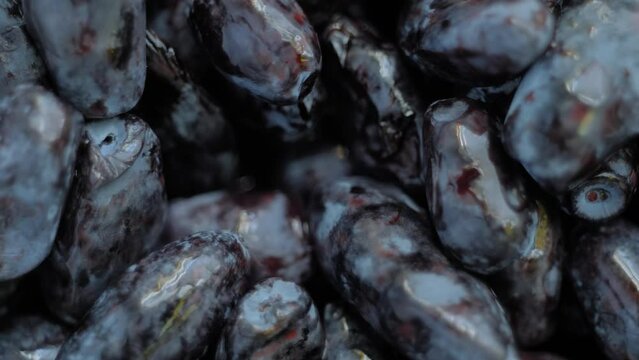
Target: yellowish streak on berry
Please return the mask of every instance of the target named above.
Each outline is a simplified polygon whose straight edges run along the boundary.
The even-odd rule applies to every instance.
[[[163,338],[172,327],[177,324],[185,322],[196,309],[197,311],[197,304],[193,304],[187,308],[184,312],[182,310],[185,304],[193,290],[190,290],[184,297],[180,298],[177,304],[173,309],[171,317],[167,320],[162,328],[158,337],[144,352],[144,358],[146,359],[150,358],[152,354],[156,351],[159,346],[164,343]]]
[[[591,109],[581,121],[578,128],[578,132],[579,136],[583,136],[587,135],[590,130],[595,118],[595,110]]]
[[[535,248],[540,250],[545,248],[547,244],[550,235],[550,231],[549,218],[544,206],[540,203],[537,203],[538,213],[538,224],[535,239]]]

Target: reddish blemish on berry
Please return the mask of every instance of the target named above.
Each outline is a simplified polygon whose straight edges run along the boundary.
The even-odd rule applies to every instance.
[[[586,197],[589,202],[593,202],[597,201],[599,197],[596,191],[589,191],[586,195]]]
[[[305,17],[303,13],[298,12],[294,14],[294,18],[297,23],[301,25],[303,25],[305,22]]]
[[[264,194],[260,194],[259,196],[252,196],[248,194],[241,194],[236,196],[232,198],[232,201],[239,206],[243,208],[256,208],[264,205],[272,201],[276,197],[275,193],[268,193]]]
[[[397,330],[400,335],[401,336],[406,339],[412,339],[414,335],[414,328],[412,324],[408,322],[407,322],[400,325]]]
[[[304,67],[308,64],[309,60],[309,59],[306,55],[302,53],[298,53],[296,58],[297,64],[303,67]]]
[[[471,130],[474,134],[478,135],[482,135],[486,133],[489,129],[488,124],[487,114],[482,112],[475,112],[464,121],[464,126]]]
[[[577,122],[581,122],[587,115],[590,109],[588,106],[580,102],[577,102],[573,107],[571,110],[570,114],[570,118],[575,121]]]
[[[395,225],[399,222],[400,218],[400,215],[398,211],[387,223],[389,225]]]
[[[83,26],[80,35],[79,39],[77,41],[77,48],[76,53],[80,55],[90,52],[95,42],[96,32],[92,29],[86,26]]]
[[[526,102],[533,102],[535,99],[535,95],[534,91],[531,91],[531,92],[527,94],[525,98]]]
[[[351,198],[349,202],[350,207],[355,208],[361,207],[361,206],[365,205],[365,202],[361,197],[355,196]]]
[[[457,193],[460,195],[464,195],[471,192],[470,187],[473,181],[481,175],[479,171],[475,168],[468,168],[463,171],[461,175],[458,176],[456,181]]]
[[[297,336],[297,330],[295,329],[293,329],[284,335],[285,339],[290,340],[292,340],[296,338]]]
[[[90,106],[90,111],[95,114],[103,114],[107,112],[108,112],[108,110],[102,100],[98,100]]]
[[[280,258],[274,257],[268,257],[266,258],[265,258],[261,261],[262,265],[266,268],[268,272],[272,274],[275,273],[281,269],[284,265],[281,260]]]
[[[539,28],[543,28],[547,21],[547,13],[545,9],[541,9],[541,10],[535,13],[534,19],[535,25],[539,27]]]

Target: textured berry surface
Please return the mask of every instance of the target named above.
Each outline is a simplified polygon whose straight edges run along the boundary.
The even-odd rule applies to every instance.
[[[306,291],[294,283],[275,278],[270,278],[259,283],[243,297],[238,304],[234,315],[227,325],[217,351],[216,359],[253,359],[257,358],[278,360],[291,359],[320,359],[323,351],[325,338],[318,311]]]
[[[587,318],[594,330],[608,357],[615,359],[634,359],[639,357],[639,343],[637,343],[635,334],[639,333],[639,291],[636,285],[639,260],[639,228],[624,221],[619,221],[600,227],[596,232],[583,234],[579,238],[579,244],[571,258],[571,276],[578,298],[586,313]]]
[[[523,255],[532,244],[536,209],[534,201],[527,192],[526,181],[517,165],[509,160],[502,149],[495,126],[497,121],[476,103],[462,99],[450,99],[436,102],[428,109],[424,131],[426,145],[423,156],[427,158],[425,171],[426,191],[433,221],[441,242],[467,268],[482,273],[490,273],[504,268]]]
[[[489,288],[474,278],[455,269],[435,247],[429,225],[415,212],[401,205],[386,204],[365,207],[354,213],[344,215],[331,232],[328,251],[319,255],[328,258],[332,269],[328,275],[346,301],[353,305],[379,335],[394,344],[396,348],[411,358],[492,359],[497,358],[505,359],[514,358],[515,352],[514,340],[504,312]]]
[[[325,353],[323,357],[324,360],[338,360],[342,359],[349,360],[364,359],[379,360],[384,359],[382,350],[379,349],[379,344],[375,344],[375,339],[365,332],[366,326],[345,312],[345,310],[334,304],[329,304],[324,307],[323,319],[326,335],[326,344]]]
[[[264,0],[259,2],[248,0],[194,0],[191,19],[205,49],[209,52],[212,61],[220,71],[240,87],[257,96],[274,103],[284,105],[296,104],[302,101],[310,92],[320,69],[321,55],[317,36],[302,10],[294,0]]]
[[[545,342],[554,334],[562,283],[562,274],[564,254],[562,240],[564,240],[559,214],[546,204],[538,202],[533,224],[534,228],[534,243],[523,256],[504,269],[491,276],[487,282],[495,292],[509,314],[514,334],[518,344],[527,347],[537,346]]]
[[[639,359],[639,249],[638,149],[639,127],[639,0],[0,0],[0,360],[248,359],[317,360],[510,360]]]
[[[42,286],[47,304],[58,317],[69,323],[77,323],[105,289],[110,282],[118,278],[125,269],[158,245],[167,210],[158,139],[146,123],[135,116],[127,115],[121,117],[89,123],[86,127],[85,140],[79,153],[77,175],[52,253],[41,272]]]
[[[26,27],[23,18],[20,0],[1,0],[0,5],[0,42],[0,93],[6,93],[12,89],[16,85],[24,83],[39,83],[43,82],[46,75],[46,71],[43,63],[26,31]]]
[[[283,167],[280,177],[281,187],[285,190],[287,194],[293,198],[306,209],[308,207],[312,193],[320,185],[334,181],[351,174],[352,172],[352,167],[348,160],[346,150],[340,146],[316,149],[310,152],[287,159]]]
[[[314,241],[315,250],[320,254],[327,254],[330,246],[330,233],[344,215],[355,212],[362,207],[370,205],[377,205],[387,203],[401,203],[417,211],[422,211],[417,204],[398,188],[384,184],[362,177],[344,177],[318,186],[313,193],[309,211],[309,226]],[[317,255],[318,260],[324,271],[329,272],[333,269],[329,258],[323,255]]]
[[[514,340],[504,312],[490,290],[476,279],[455,269],[432,242],[435,238],[430,224],[423,219],[423,215],[402,204],[400,191],[370,183],[366,184],[361,178],[355,186],[352,180],[325,186],[314,207],[315,215],[310,218],[317,243],[317,252],[326,276],[340,293],[344,300],[351,304],[377,333],[410,358],[422,358],[427,357],[461,359],[472,355],[476,358],[510,358],[515,356]],[[428,291],[435,288],[439,291]]]
[[[437,75],[447,80],[473,84],[489,83],[512,78],[527,68],[546,50],[552,38],[555,20],[551,12],[541,0],[410,0],[400,27],[400,43],[406,54],[410,58],[426,72]]]
[[[630,29],[634,29],[639,11],[639,4],[633,1],[586,1],[565,11],[559,21],[552,48],[524,77],[511,105],[505,124],[503,137],[505,145],[511,155],[522,164],[537,182],[549,191],[560,193],[565,192],[571,184],[589,175],[605,159],[639,133],[639,100],[639,66],[636,55],[639,50],[639,45]]]
[[[200,232],[170,244],[146,257],[135,265],[131,266],[115,285],[103,293],[86,317],[83,324],[64,344],[57,359],[61,360],[84,359],[125,359],[142,358],[165,359],[196,359],[202,354],[209,342],[215,340],[220,332],[219,325],[229,317],[234,304],[246,289],[246,277],[250,257],[240,238],[232,233]]]
[[[392,43],[382,42],[372,30],[365,25],[345,17],[335,17],[327,26],[322,39],[330,46],[339,68],[334,77],[341,79],[341,85],[350,96],[350,109],[346,110],[343,122],[347,130],[354,134],[351,146],[354,160],[368,168],[398,179],[399,183],[408,188],[416,188],[421,186],[420,171],[420,142],[418,130],[422,123],[426,106],[413,85],[399,51]]]
[[[209,71],[212,65],[207,61],[205,50],[199,44],[189,21],[189,14],[194,0],[156,0],[152,1],[147,1],[148,15],[148,28],[155,32],[161,40],[167,43],[170,47],[174,49],[176,55],[194,75],[201,75]]]
[[[41,316],[31,315],[13,317],[0,328],[0,352],[11,360],[14,360],[11,356],[15,356],[15,360],[55,360],[61,346],[69,334],[70,330]]]
[[[234,194],[221,191],[200,195],[187,199],[178,199],[171,203],[165,234],[169,242],[197,231],[228,230],[236,232],[242,236],[252,256],[252,271],[254,279],[262,279],[275,276],[300,283],[310,276],[311,268],[311,250],[299,211],[295,205],[282,192],[274,192]]]
[[[0,202],[2,209],[2,217],[0,223],[0,281],[12,279],[31,271],[44,260],[51,250],[63,209],[66,195],[70,187],[76,153],[80,141],[81,123],[82,118],[77,112],[64,104],[50,92],[38,86],[20,85],[0,101]]]
[[[96,118],[112,117],[128,111],[135,106],[143,92],[146,73],[145,44],[144,40],[146,24],[145,0],[23,0],[25,19],[30,33],[33,37],[52,77],[61,95],[87,117]]]
[[[152,31],[147,31],[146,36],[147,55],[149,70],[149,78],[146,83],[151,87],[147,101],[140,104],[141,112],[148,115],[155,125],[167,133],[166,137],[174,137],[174,141],[185,143],[204,149],[215,150],[224,144],[229,143],[228,138],[230,131],[228,121],[219,105],[215,103],[199,85],[195,84],[188,72],[184,69],[178,60],[174,51],[164,43]],[[158,103],[158,97],[163,100]]]

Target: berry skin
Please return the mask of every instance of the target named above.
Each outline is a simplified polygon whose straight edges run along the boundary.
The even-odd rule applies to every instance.
[[[316,241],[316,251],[325,275],[345,300],[354,308],[376,333],[409,358],[426,358],[466,359],[470,357],[478,359],[515,358],[514,339],[503,310],[488,287],[474,278],[456,269],[433,244],[434,234],[424,215],[407,207],[399,191],[393,187],[377,186],[375,182],[354,178],[323,186],[315,196],[310,225]]]
[[[539,345],[550,338],[554,334],[557,321],[556,315],[561,293],[564,254],[562,241],[563,237],[559,213],[545,203],[538,202],[533,224],[534,243],[522,257],[516,260],[506,268],[490,276],[487,281],[510,316],[510,322],[517,342],[520,346],[528,348]]]
[[[342,218],[331,233],[329,252],[319,254],[331,260],[333,271],[326,274],[340,292],[343,298],[351,304],[378,334],[410,358],[423,358],[430,355],[434,358],[465,359],[471,357],[477,359],[509,359],[515,356],[514,340],[504,312],[489,288],[474,278],[455,269],[436,248],[432,243],[431,227],[421,219],[417,213],[401,205],[387,204],[369,206]]]
[[[586,316],[607,356],[614,359],[639,359],[639,343],[637,343],[635,334],[639,333],[639,306],[637,302],[639,291],[636,285],[637,266],[639,259],[639,228],[623,221],[603,225],[595,230],[578,236],[576,249],[571,255],[570,276],[579,301],[585,312]]]
[[[449,99],[436,102],[427,111],[424,129],[426,166],[425,170],[426,192],[434,224],[442,244],[467,269],[484,274],[489,274],[503,269],[522,256],[533,244],[534,219],[537,209],[522,170],[504,154],[496,127],[497,120],[491,116],[477,103],[464,99]]]
[[[199,231],[225,230],[236,232],[243,237],[246,246],[251,253],[252,260],[251,273],[251,280],[256,281],[271,277],[280,277],[286,280],[301,283],[311,275],[311,248],[299,210],[282,192],[251,192],[240,194],[234,194],[224,191],[220,191],[198,195],[187,199],[177,199],[171,203],[164,236],[171,242],[188,234]]]
[[[0,31],[2,31],[0,47],[0,94],[5,94],[18,84],[27,83],[45,83],[46,71],[44,64],[40,58],[31,40],[28,36],[23,18],[20,0],[2,0],[0,3]]]
[[[193,2],[193,0],[156,0],[152,1],[147,1],[148,21],[148,30],[155,32],[160,39],[174,50],[176,56],[188,71],[196,78],[206,78],[207,74],[212,69],[212,65],[207,59],[205,49],[201,47],[194,32],[189,21],[189,16]]]
[[[166,199],[158,139],[146,123],[133,115],[125,115],[116,118],[92,122],[86,125],[85,140],[79,151],[75,182],[69,194],[69,198],[52,253],[40,271],[41,285],[47,306],[54,314],[67,323],[77,324],[110,282],[118,278],[132,264],[158,246],[168,207]]]
[[[332,180],[316,187],[312,195],[309,210],[309,225],[311,234],[315,244],[315,251],[319,254],[326,254],[330,246],[330,233],[340,219],[346,214],[352,213],[365,206],[383,204],[389,202],[403,204],[418,212],[423,212],[415,202],[398,188],[363,177],[350,176]],[[325,272],[333,271],[330,261],[327,257],[317,256],[319,262]]]
[[[12,318],[6,323],[3,324],[3,329],[0,333],[0,353],[4,355],[9,354],[15,357],[9,357],[9,359],[22,360],[36,359],[37,360],[55,360],[60,348],[65,340],[69,335],[70,330],[41,316],[31,315],[20,315]]]
[[[116,116],[131,110],[137,103],[143,92],[146,74],[145,41],[146,16],[144,0],[23,0],[23,5],[26,23],[30,34],[34,39],[61,96],[89,118],[107,118]]]
[[[170,360],[199,358],[209,344],[216,342],[221,331],[220,325],[231,315],[229,310],[246,290],[250,257],[239,236],[224,232],[200,232],[169,244],[160,250],[154,252],[129,268],[116,284],[104,292],[84,319],[83,325],[65,342],[58,356],[58,360],[130,359],[147,358]]]
[[[80,140],[82,118],[80,114],[63,103],[53,94],[41,87],[32,85],[19,85],[0,101],[0,175],[0,251],[0,281],[14,279],[32,270],[44,260],[51,250],[56,234],[67,194],[70,188],[75,159]]]
[[[326,334],[326,345],[323,360],[362,359],[380,360],[384,359],[382,350],[380,350],[380,345],[366,331],[368,327],[346,312],[345,310],[334,304],[327,304],[324,309],[323,318],[323,322]]]
[[[639,65],[636,60],[639,47],[634,30],[639,11],[639,5],[633,1],[586,1],[565,10],[560,18],[552,47],[525,75],[513,99],[504,125],[502,137],[507,151],[516,160],[522,164],[533,178],[547,191],[562,194],[569,190],[570,186],[588,177],[611,155],[639,134]]]
[[[277,105],[291,105],[301,103],[310,92],[319,73],[321,62],[321,55],[318,38],[299,5],[293,0],[265,0],[258,2],[247,0],[194,0],[191,15],[191,21],[198,35],[202,45],[209,53],[212,61],[220,71],[236,85],[254,95]]]
[[[347,104],[343,110],[341,122],[345,133],[351,134],[348,139],[354,163],[373,173],[383,177],[395,179],[402,186],[412,192],[421,187],[420,168],[420,144],[419,130],[423,121],[423,114],[427,107],[414,85],[409,72],[399,50],[394,44],[382,41],[374,31],[365,24],[343,16],[335,16],[327,26],[322,37],[329,47],[336,69],[333,75],[338,85],[348,96]]]
[[[463,1],[439,0],[410,0],[400,24],[400,45],[407,56],[427,74],[433,74],[450,81],[473,86],[498,83],[515,77],[530,66],[537,58],[543,54],[552,39],[555,21],[553,15],[544,2],[540,0],[485,0]]]
[[[305,290],[294,283],[277,278],[269,278],[257,284],[239,301],[234,315],[227,324],[221,341],[218,346],[216,359],[223,360],[260,359],[299,359],[320,360],[324,348],[325,338],[319,313],[312,300]]]
[[[310,198],[314,189],[322,184],[340,179],[352,173],[352,168],[348,160],[347,150],[340,146],[333,147],[323,147],[301,155],[298,155],[286,160],[280,175],[281,188],[285,189],[286,193],[298,203],[306,210],[310,204]]]

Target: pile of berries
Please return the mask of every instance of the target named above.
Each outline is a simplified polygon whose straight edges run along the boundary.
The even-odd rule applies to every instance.
[[[0,360],[248,359],[395,359],[466,360],[639,359],[639,208],[635,196],[639,181],[639,0],[0,0]]]

